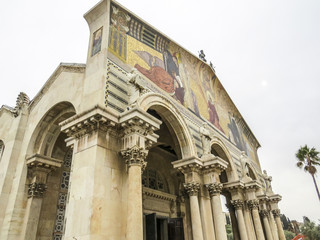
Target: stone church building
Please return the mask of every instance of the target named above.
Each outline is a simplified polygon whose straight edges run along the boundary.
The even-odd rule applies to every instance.
[[[211,66],[206,61],[202,51],[200,57],[189,52],[118,3],[110,0],[103,0],[84,15],[90,30],[90,39],[86,64],[60,64],[32,101],[25,93],[19,93],[15,107],[1,106],[0,114],[0,240],[7,240],[154,240],[226,240],[225,216],[220,198],[224,198],[230,215],[234,240],[285,240],[278,206],[281,196],[272,192],[271,177],[261,170],[257,150],[260,146],[258,141],[228,95]]]

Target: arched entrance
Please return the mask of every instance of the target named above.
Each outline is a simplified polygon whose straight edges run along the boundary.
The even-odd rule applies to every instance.
[[[67,202],[68,189],[72,157],[72,148],[66,146],[67,135],[60,130],[59,123],[76,114],[75,109],[69,102],[62,102],[52,107],[44,116],[37,126],[32,137],[30,146],[28,148],[28,155],[32,157],[27,158],[28,172],[27,184],[28,188],[28,204],[30,208],[29,216],[26,215],[25,221],[27,221],[26,226],[34,224],[32,219],[37,219],[38,223],[36,229],[26,229],[26,236],[37,236],[33,239],[49,239],[58,240],[62,239],[64,228],[64,219]],[[40,195],[38,189],[41,185],[42,191]]]
[[[181,240],[185,239],[186,213],[187,210],[183,198],[184,191],[183,190],[184,177],[182,173],[173,167],[172,162],[176,161],[186,155],[190,154],[190,146],[184,132],[179,124],[178,117],[168,108],[162,105],[155,104],[147,108],[147,112],[158,119],[162,121],[159,130],[155,132],[159,137],[157,143],[149,149],[149,152],[146,160],[148,164],[143,173],[142,179],[143,191],[144,236],[144,239],[149,240],[155,239],[160,240]]]

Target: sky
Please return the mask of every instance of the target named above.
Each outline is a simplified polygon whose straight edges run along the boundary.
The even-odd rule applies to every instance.
[[[192,53],[198,55],[198,50],[204,50],[207,60],[212,62],[218,77],[261,145],[258,151],[262,169],[266,169],[273,179],[272,184],[274,192],[282,195],[282,200],[279,204],[282,213],[291,219],[302,221],[302,216],[306,216],[315,221],[320,218],[320,205],[311,176],[297,168],[295,154],[300,146],[306,145],[320,149],[320,0],[201,0],[197,1],[185,0],[165,0],[161,1],[139,0],[119,0],[118,2],[156,28]],[[33,0],[27,1],[17,0],[15,1],[0,1],[0,27],[1,31],[0,46],[0,105],[8,105],[14,107],[19,92],[24,92],[32,99],[61,62],[78,63],[85,63],[89,38],[89,29],[82,15],[99,1],[89,0],[65,0],[47,1]],[[315,179],[320,186],[319,172]]]

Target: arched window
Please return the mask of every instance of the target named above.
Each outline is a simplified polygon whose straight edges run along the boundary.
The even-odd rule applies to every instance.
[[[161,191],[166,192],[168,192],[168,188],[166,182],[163,178],[159,172],[153,169],[147,169],[143,172],[142,179],[142,185],[145,187]]]
[[[0,162],[4,151],[4,146],[5,148],[3,141],[0,140]]]

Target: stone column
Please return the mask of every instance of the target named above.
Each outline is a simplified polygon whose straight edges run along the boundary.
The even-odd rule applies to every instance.
[[[269,212],[270,220],[270,225],[273,236],[273,237],[275,240],[279,240],[277,229],[277,228],[274,217],[273,216],[272,212]]]
[[[256,232],[257,240],[265,240],[264,234],[258,210],[259,206],[259,201],[258,199],[255,199],[251,200],[247,200],[248,206],[251,210],[254,224],[255,230]]]
[[[189,196],[190,202],[191,219],[192,225],[192,229],[193,239],[196,240],[203,240],[203,236],[201,220],[198,198],[198,192],[200,188],[200,184],[196,182],[192,182],[184,184],[184,188],[185,188]]]
[[[280,211],[279,209],[276,209],[272,210],[273,215],[275,219],[278,231],[278,235],[280,240],[284,240],[286,239],[284,233],[282,225],[280,218]]]
[[[268,211],[264,209],[262,210],[260,210],[260,214],[263,220],[264,228],[265,228],[266,236],[267,240],[273,240],[273,238],[271,230],[269,223],[268,216]]]
[[[209,194],[205,186],[203,185],[200,189],[200,212],[202,219],[202,223],[203,229],[204,239],[209,240],[216,240],[215,237],[214,227],[212,213],[210,198]]]
[[[240,240],[240,237],[238,227],[237,220],[236,218],[234,206],[232,205],[229,198],[227,198],[227,203],[226,205],[229,211],[231,220],[233,235],[233,239],[236,240]]]
[[[248,235],[246,229],[245,221],[244,220],[242,208],[243,208],[243,201],[239,199],[235,199],[237,200],[231,200],[231,202],[235,208],[237,216],[237,218],[239,229],[241,239],[248,239]]]
[[[246,223],[246,226],[248,237],[249,240],[256,240],[256,236],[254,230],[254,226],[253,226],[251,214],[249,208],[248,210],[248,206],[245,206],[243,210],[244,214],[244,218]]]
[[[221,240],[226,240],[227,238],[226,230],[224,225],[225,221],[224,216],[222,210],[221,202],[220,198],[220,194],[222,190],[223,185],[220,183],[211,183],[206,185],[208,189],[211,198],[211,202],[213,215],[215,231],[216,235],[216,239]]]
[[[128,206],[127,213],[128,211],[127,220],[127,228],[126,239],[130,240],[143,239],[143,219],[142,196],[142,190],[141,175],[146,165],[145,159],[147,155],[147,151],[137,146],[133,146],[132,148],[122,151],[121,153],[126,162],[128,170]]]
[[[61,166],[62,161],[44,156],[35,155],[27,160],[28,171],[30,178],[30,182],[28,185],[28,199],[25,213],[24,222],[21,235],[22,239],[35,240],[37,236],[37,231],[43,198],[47,188],[47,177],[50,172]]]
[[[159,129],[161,121],[144,112],[137,108],[133,108],[121,116],[120,121],[120,125],[122,129],[123,136],[122,137],[122,149],[121,154],[127,164],[128,180],[128,193],[127,198],[128,198],[126,238],[128,240],[132,240],[143,239],[143,216],[142,193],[142,186],[141,175],[147,163],[145,161],[148,152],[147,148],[151,147],[151,145],[157,141],[158,135],[154,134],[155,130]]]

